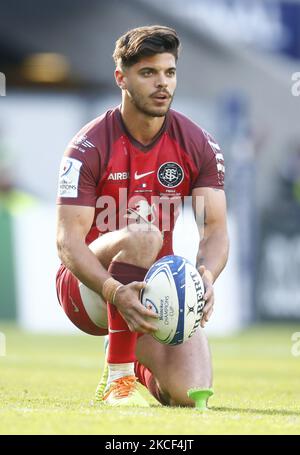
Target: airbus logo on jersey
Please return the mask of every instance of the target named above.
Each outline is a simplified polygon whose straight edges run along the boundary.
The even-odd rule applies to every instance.
[[[109,180],[118,181],[122,180],[126,180],[129,179],[129,175],[130,176],[129,172],[113,172],[109,174],[108,179]]]

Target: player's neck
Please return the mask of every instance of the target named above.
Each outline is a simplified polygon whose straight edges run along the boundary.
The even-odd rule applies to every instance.
[[[151,117],[146,115],[139,111],[133,106],[122,103],[121,112],[122,118],[126,128],[133,138],[145,146],[151,143],[162,127],[165,117]]]

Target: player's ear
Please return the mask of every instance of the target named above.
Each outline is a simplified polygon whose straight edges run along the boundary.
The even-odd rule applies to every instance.
[[[124,71],[119,67],[118,66],[115,70],[115,79],[118,86],[121,90],[127,89],[126,88],[126,84]]]

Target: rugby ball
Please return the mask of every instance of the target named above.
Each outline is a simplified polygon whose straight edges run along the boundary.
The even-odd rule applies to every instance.
[[[160,316],[156,322],[158,329],[152,335],[159,342],[170,345],[177,345],[182,343],[192,337],[200,323],[202,316],[202,310],[205,303],[203,299],[205,291],[202,279],[199,273],[193,265],[183,257],[173,255],[165,256],[154,263],[147,273],[144,280],[148,285],[142,290],[141,297],[141,302],[146,308],[150,308]]]

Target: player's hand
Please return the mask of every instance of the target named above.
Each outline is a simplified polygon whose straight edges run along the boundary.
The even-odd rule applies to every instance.
[[[207,269],[206,270],[205,266],[200,266],[199,271],[203,281],[205,289],[204,299],[206,303],[205,304],[203,310],[203,314],[200,325],[201,325],[202,329],[208,321],[213,311],[214,300],[213,279],[212,273]]]
[[[140,300],[140,291],[147,286],[145,282],[136,282],[136,281],[127,285],[123,285],[117,290],[114,301],[114,304],[121,315],[126,322],[131,332],[151,333],[157,330],[155,323],[155,320],[159,318],[157,314],[143,306]]]

